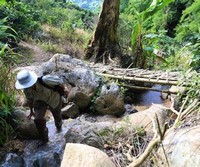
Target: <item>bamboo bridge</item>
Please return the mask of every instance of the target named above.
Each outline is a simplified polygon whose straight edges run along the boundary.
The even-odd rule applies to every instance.
[[[180,73],[178,72],[173,72],[157,70],[151,70],[135,68],[126,68],[128,69],[123,68],[119,68],[108,66],[90,65],[90,67],[99,75],[108,78],[113,79],[117,79],[126,82],[126,81],[129,82],[129,84],[123,84],[126,86],[131,87],[137,89],[145,89],[147,90],[160,91],[155,89],[135,86],[130,86],[130,85],[134,85],[130,83],[138,82],[155,84],[166,85],[174,86],[174,87],[178,85],[178,81],[181,77]],[[169,90],[164,90],[168,93],[170,93]],[[177,91],[173,92],[176,93],[177,93]]]

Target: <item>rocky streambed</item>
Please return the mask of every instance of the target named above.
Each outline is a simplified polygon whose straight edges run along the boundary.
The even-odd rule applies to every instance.
[[[63,55],[57,54],[48,61],[39,66],[20,67],[19,69],[24,68],[35,71],[40,76],[46,74],[54,74],[58,75],[64,79],[65,85],[70,91],[68,101],[72,104],[65,113],[62,113],[63,117],[63,124],[62,131],[57,133],[52,116],[47,112],[46,116],[49,133],[49,141],[46,145],[38,146],[38,136],[36,128],[32,120],[27,119],[28,109],[21,107],[23,99],[20,95],[18,98],[18,105],[13,113],[15,117],[19,122],[19,126],[16,130],[16,138],[8,142],[1,150],[1,159],[0,166],[5,167],[68,167],[66,166],[74,167],[83,166],[87,167],[112,166],[119,166],[123,167],[127,166],[137,158],[144,150],[154,135],[153,120],[158,119],[161,128],[173,121],[173,115],[169,108],[171,104],[170,101],[166,101],[161,98],[161,93],[149,91],[143,92],[138,103],[134,104],[134,98],[129,99],[128,103],[124,100],[125,98],[121,92],[119,86],[113,83],[106,83],[102,84],[102,80],[95,73],[91,68],[80,60],[72,58],[68,55]],[[200,135],[198,126],[194,127],[189,126],[182,129],[178,129],[167,134],[166,139],[163,141],[166,153],[162,153],[162,148],[157,151],[159,156],[155,157],[159,162],[159,166],[165,166],[169,164],[176,167],[179,162],[177,160],[181,161],[183,166],[186,165],[200,166],[199,157],[199,140]],[[148,166],[157,163],[150,160],[144,165]],[[186,151],[184,145],[187,145],[190,152]],[[168,146],[176,145],[176,150]],[[174,154],[179,155],[177,159],[174,159]],[[166,160],[166,154],[169,159]],[[193,157],[191,162],[190,156]]]

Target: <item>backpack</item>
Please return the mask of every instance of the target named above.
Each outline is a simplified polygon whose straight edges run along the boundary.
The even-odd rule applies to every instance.
[[[65,89],[63,85],[63,80],[57,76],[49,75],[44,75],[46,76],[42,76],[38,78],[39,83],[45,87],[49,89],[53,89],[51,90],[56,91],[61,95],[59,96],[65,96]]]

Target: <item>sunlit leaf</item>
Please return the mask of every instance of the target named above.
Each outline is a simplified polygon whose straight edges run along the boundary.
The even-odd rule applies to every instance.
[[[0,6],[7,4],[6,3],[6,1],[4,0],[0,0]]]
[[[137,43],[137,39],[140,31],[140,25],[138,24],[136,24],[133,31],[132,32],[132,38],[131,39],[132,47],[134,50]]]

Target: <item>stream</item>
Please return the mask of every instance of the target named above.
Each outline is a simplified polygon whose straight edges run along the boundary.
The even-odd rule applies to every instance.
[[[11,152],[7,154],[4,161],[0,166],[3,167],[59,167],[61,162],[63,153],[65,146],[65,140],[64,136],[66,133],[68,129],[68,124],[67,120],[64,120],[62,130],[59,134],[56,130],[53,119],[49,121],[47,123],[47,127],[49,131],[49,142],[46,144],[42,146],[38,147],[38,140],[33,140],[23,141],[26,143],[24,149],[23,154],[19,155],[17,153]]]
[[[137,90],[136,90],[131,93],[135,96],[131,99],[133,99],[133,103],[135,107],[138,111],[140,111],[144,110],[148,108],[153,104],[162,104],[167,107],[171,104],[169,99],[163,99],[162,97],[162,93],[157,91]],[[168,89],[169,87],[170,86],[155,85],[151,87],[158,90]]]

